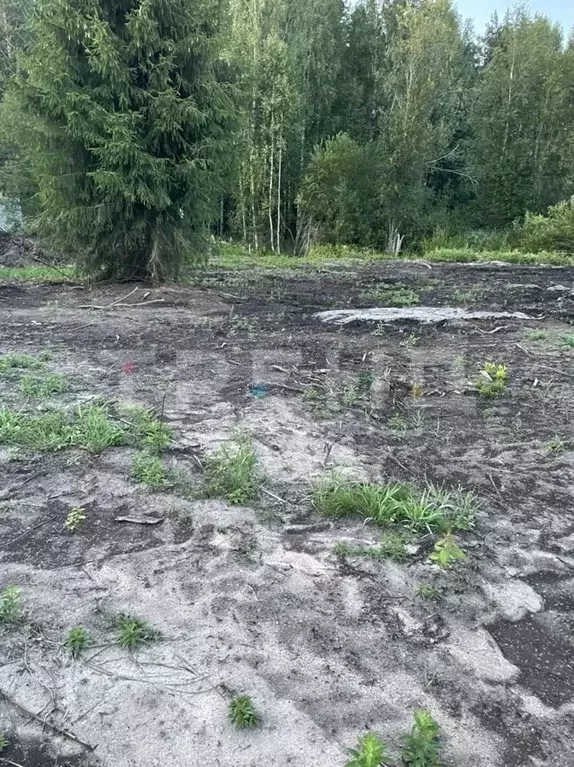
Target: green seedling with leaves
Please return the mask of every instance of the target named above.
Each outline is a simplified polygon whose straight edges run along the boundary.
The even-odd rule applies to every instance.
[[[11,625],[18,623],[22,616],[21,607],[21,592],[19,588],[14,585],[7,585],[0,593],[0,624]]]
[[[0,752],[4,751],[9,745],[9,742],[4,732],[0,730]]]
[[[480,371],[474,385],[479,395],[488,398],[495,397],[503,394],[506,390],[508,379],[508,371],[505,365],[490,362],[486,362]]]
[[[443,592],[441,588],[429,584],[419,583],[415,589],[415,596],[429,602],[437,602],[441,600],[443,595]]]
[[[440,767],[440,744],[439,740],[440,728],[428,711],[424,710],[414,711],[414,722],[410,734],[403,738],[403,748],[401,754],[402,763],[411,767]]]
[[[386,744],[382,741],[373,733],[367,733],[360,737],[356,748],[349,751],[351,759],[346,763],[345,767],[380,767],[386,763],[388,756]]]
[[[258,726],[260,722],[260,717],[255,708],[252,698],[247,695],[240,695],[233,698],[229,704],[229,718],[232,724],[238,729],[252,729]]]
[[[91,643],[91,639],[87,630],[79,625],[69,630],[63,643],[63,645],[74,659],[78,658],[81,654]]]
[[[86,519],[85,509],[81,507],[73,507],[68,512],[64,524],[65,528],[71,533],[77,532],[82,526]]]
[[[462,561],[466,559],[466,555],[463,551],[457,544],[452,533],[447,533],[435,543],[433,551],[430,556],[431,561],[444,569],[449,569],[458,561]]]

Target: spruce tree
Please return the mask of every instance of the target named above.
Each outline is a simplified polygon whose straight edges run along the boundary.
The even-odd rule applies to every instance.
[[[229,159],[229,122],[234,112],[231,85],[222,78],[223,65],[219,57],[219,0],[38,0],[33,22],[33,44],[20,60],[20,67],[4,107],[19,126],[21,151],[28,156],[37,190],[38,231],[64,252],[76,255],[87,269],[99,275],[150,278],[157,282],[173,275],[186,256],[201,256]]]

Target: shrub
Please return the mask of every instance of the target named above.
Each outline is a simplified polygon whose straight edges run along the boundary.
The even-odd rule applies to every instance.
[[[555,251],[574,254],[574,196],[570,200],[561,202],[549,208],[546,216],[538,214],[527,214],[522,225],[518,227],[515,236],[518,244],[524,249],[532,252]]]

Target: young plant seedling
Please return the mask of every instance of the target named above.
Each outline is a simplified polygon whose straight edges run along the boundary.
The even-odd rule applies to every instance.
[[[144,620],[131,615],[120,615],[116,625],[116,640],[118,645],[123,648],[132,651],[158,640],[160,635],[151,625]]]
[[[78,658],[81,654],[91,643],[91,639],[87,630],[79,625],[70,629],[65,638],[63,645],[74,659]]]
[[[410,734],[403,738],[403,748],[401,754],[401,759],[404,765],[408,765],[412,767],[440,767],[440,745],[439,740],[440,728],[428,711],[424,710],[414,711],[414,722]]]
[[[388,756],[386,744],[382,741],[373,733],[367,733],[360,737],[356,748],[349,751],[351,758],[344,767],[382,767],[386,762]]]
[[[506,390],[508,378],[508,371],[505,365],[490,362],[486,362],[483,366],[474,384],[475,388],[479,395],[488,398],[495,397],[503,394]]]
[[[569,334],[564,334],[562,337],[562,344],[567,347],[571,349],[574,349],[574,333],[567,333]]]
[[[21,609],[21,592],[19,588],[14,585],[7,585],[0,593],[0,624],[10,625],[14,625],[18,623],[22,616]]]
[[[81,507],[74,507],[68,511],[64,524],[65,528],[72,534],[78,531],[82,526],[86,518],[85,509]]]
[[[247,695],[240,695],[233,698],[229,704],[229,717],[232,724],[238,729],[252,729],[258,726],[260,722],[260,717],[255,708],[252,698]]]
[[[557,435],[554,437],[544,445],[545,452],[555,455],[559,454],[563,452],[570,447],[570,443]]]
[[[0,730],[0,752],[4,751],[9,745],[9,742],[4,732]]]
[[[441,600],[443,593],[441,588],[429,584],[419,583],[415,589],[415,596],[419,597],[419,598],[429,602],[437,602]]]
[[[452,533],[446,533],[443,537],[436,542],[433,551],[430,556],[431,561],[444,569],[448,569],[452,567],[455,562],[466,560],[466,555],[457,544]]]
[[[161,458],[154,454],[146,451],[142,451],[134,456],[131,469],[133,478],[139,483],[154,489],[158,489],[170,487],[173,484],[168,471],[163,464]]]

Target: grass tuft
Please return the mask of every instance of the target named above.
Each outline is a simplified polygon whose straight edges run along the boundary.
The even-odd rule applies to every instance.
[[[4,732],[0,730],[0,752],[4,751],[9,745],[9,742]]]
[[[19,387],[22,393],[29,399],[45,399],[57,394],[66,393],[69,389],[69,384],[65,376],[56,373],[52,373],[42,376],[25,375],[20,381]]]
[[[123,614],[119,616],[116,625],[116,640],[118,645],[125,649],[134,650],[158,640],[160,635],[151,625],[144,620],[130,615]]]
[[[506,390],[508,379],[508,371],[505,365],[490,362],[486,362],[480,371],[476,380],[474,386],[479,395],[488,398],[495,397],[503,394]]]
[[[249,439],[243,436],[237,438],[235,446],[222,445],[216,453],[206,459],[205,464],[205,474],[207,482],[207,495],[213,497],[223,496],[230,504],[243,504],[253,500],[257,497],[262,480],[258,466],[257,456]]]
[[[247,695],[240,695],[233,698],[229,704],[229,717],[232,724],[238,729],[252,729],[258,726],[260,722],[260,717],[254,706],[252,698]]]
[[[63,643],[64,648],[68,650],[73,659],[78,658],[81,654],[91,643],[91,639],[87,630],[81,626],[76,626],[69,630]]]
[[[472,494],[459,491],[446,491],[431,485],[421,492],[402,484],[377,485],[372,483],[357,482],[337,474],[333,474],[315,484],[312,494],[312,504],[316,511],[326,516],[339,517],[357,515],[381,525],[399,524],[414,532],[445,532],[457,530],[467,530],[472,527],[478,503]]]
[[[168,470],[164,465],[158,456],[146,451],[142,451],[134,456],[131,469],[133,478],[139,483],[155,489],[168,488],[173,485],[173,481]]]

